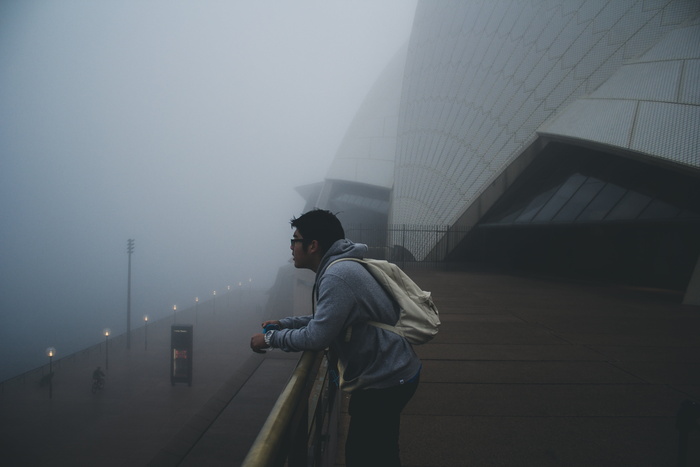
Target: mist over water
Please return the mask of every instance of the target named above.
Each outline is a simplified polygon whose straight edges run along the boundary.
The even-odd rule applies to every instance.
[[[114,335],[126,331],[127,239],[135,239],[132,261],[132,328],[141,325],[147,313],[152,321],[170,315],[174,306],[184,309],[230,287],[269,288],[279,268],[289,260],[290,217],[300,214],[305,202],[293,188],[322,180],[348,125],[379,73],[409,36],[415,3],[401,0],[307,1],[94,2],[65,0],[60,2],[0,2],[0,295],[0,381],[47,362],[44,349],[55,346],[59,358],[101,341],[103,328],[110,327]]]

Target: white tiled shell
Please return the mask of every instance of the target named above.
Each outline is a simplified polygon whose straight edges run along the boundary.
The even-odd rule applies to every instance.
[[[394,161],[401,89],[401,84],[406,55],[406,47],[403,47],[386,68],[362,104],[348,129],[331,165],[326,175],[326,180],[353,182],[391,189],[394,181]]]
[[[541,133],[553,137],[590,141],[629,150],[700,169],[700,22],[695,21],[670,32],[647,52],[640,57],[624,64],[596,90],[572,103],[540,128]]]
[[[389,222],[397,224],[453,224],[490,183],[538,137],[538,130],[549,135],[588,140],[623,148],[697,167],[700,79],[697,26],[700,4],[697,0],[544,0],[423,0],[418,3],[406,63],[398,126],[393,197]]]

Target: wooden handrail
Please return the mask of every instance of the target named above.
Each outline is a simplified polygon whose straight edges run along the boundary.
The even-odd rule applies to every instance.
[[[307,449],[308,405],[309,395],[324,355],[323,351],[306,351],[301,357],[289,381],[273,407],[267,419],[242,464],[243,467],[270,467],[284,464],[290,452],[301,447],[305,454]],[[293,439],[298,440],[302,438],[303,446],[290,446]],[[290,467],[296,462],[289,462]]]

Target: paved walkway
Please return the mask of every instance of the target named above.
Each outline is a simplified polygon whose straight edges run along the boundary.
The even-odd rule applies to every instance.
[[[431,343],[416,348],[425,363],[419,390],[403,414],[401,443],[403,466],[564,466],[569,467],[676,466],[678,435],[674,425],[676,413],[684,399],[700,400],[700,308],[678,305],[680,297],[660,291],[626,289],[489,274],[415,271],[410,273],[424,289],[432,291],[442,316],[441,332]],[[700,431],[691,436],[692,449],[688,465],[700,465]]]
[[[636,290],[470,272],[409,271],[424,289],[432,291],[444,322],[436,340],[417,349],[424,362],[421,386],[402,418],[402,458],[405,467],[458,466],[676,466],[677,432],[674,425],[676,412],[685,399],[700,400],[700,308],[679,305],[679,297],[660,291]],[[128,352],[115,343],[110,349],[108,383],[102,394],[90,395],[89,374],[96,365],[104,363],[105,355],[96,350],[64,359],[56,369],[52,400],[37,382],[40,375],[3,385],[0,397],[0,464],[10,466],[139,466],[198,466],[239,465],[294,367],[297,355],[274,351],[264,356],[251,354],[247,346],[251,331],[258,328],[259,316],[249,305],[224,310],[218,304],[216,316],[202,307],[195,330],[195,376],[192,388],[183,383],[171,386],[168,376],[169,323],[150,327],[148,351],[134,343]],[[700,431],[691,435],[690,465],[700,465]],[[132,342],[141,342],[142,334],[135,333]]]
[[[295,366],[298,355],[275,353],[267,357],[252,353],[249,348],[249,336],[259,329],[262,294],[249,294],[217,297],[216,310],[211,302],[200,304],[196,314],[192,309],[178,313],[177,323],[194,324],[194,369],[192,386],[182,383],[171,384],[169,376],[170,327],[174,322],[168,319],[148,324],[147,345],[144,327],[132,331],[132,349],[126,351],[124,335],[111,340],[108,356],[100,345],[55,362],[52,396],[49,400],[49,387],[40,387],[41,371],[30,373],[24,378],[4,381],[0,395],[0,466],[115,466],[236,465],[242,461]],[[91,373],[99,365],[108,366],[105,390],[91,394]],[[223,426],[226,442],[212,443],[221,433]]]

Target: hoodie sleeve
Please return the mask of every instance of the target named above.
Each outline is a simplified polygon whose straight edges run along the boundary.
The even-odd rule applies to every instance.
[[[310,319],[306,325],[297,329],[283,329],[274,333],[270,342],[272,346],[287,351],[322,350],[330,346],[332,342],[345,328],[349,324],[355,301],[353,289],[340,277],[332,274],[325,274],[318,283],[319,294],[314,317]]]
[[[284,318],[279,320],[282,328],[296,329],[301,328],[307,325],[312,318],[311,314],[306,316],[296,316]]]

